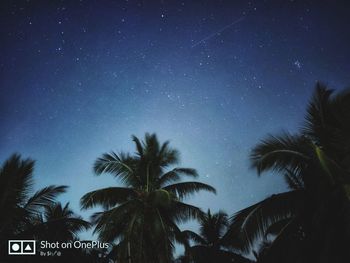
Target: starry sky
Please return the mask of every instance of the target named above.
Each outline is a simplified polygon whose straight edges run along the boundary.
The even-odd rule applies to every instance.
[[[60,198],[64,202],[69,201],[74,210],[87,218],[91,212],[79,212],[79,199],[87,191],[118,184],[110,175],[95,177],[92,172],[92,164],[102,153],[112,151],[134,151],[131,134],[142,137],[145,132],[156,132],[162,142],[168,139],[181,153],[182,166],[196,168],[200,174],[200,180],[216,187],[218,195],[202,193],[187,201],[206,209],[223,209],[230,214],[272,194],[286,189],[283,179],[273,174],[267,174],[260,178],[249,167],[249,152],[267,133],[277,133],[285,130],[296,132],[302,124],[305,107],[317,80],[322,81],[334,88],[341,89],[350,84],[350,30],[350,8],[345,1],[226,1],[219,0],[207,1],[106,1],[89,0],[73,1],[13,1],[5,0],[0,3],[0,28],[1,32],[0,53],[0,161],[5,160],[11,153],[18,152],[37,161],[35,175],[37,188],[51,184],[65,184],[70,186],[69,192]],[[193,222],[188,227],[196,227]]]

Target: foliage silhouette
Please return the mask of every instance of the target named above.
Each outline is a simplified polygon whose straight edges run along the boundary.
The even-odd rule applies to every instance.
[[[350,151],[350,91],[345,91],[334,97],[330,96],[333,92],[321,84],[317,84],[315,94],[308,106],[305,124],[301,131],[297,134],[293,135],[286,133],[276,136],[270,135],[253,149],[251,156],[252,167],[256,169],[259,175],[266,171],[273,171],[283,175],[291,191],[277,194],[238,212],[231,219],[230,234],[233,238],[232,246],[241,246],[241,250],[247,252],[251,251],[258,241],[272,235],[273,240],[264,259],[260,258],[260,262],[345,262],[349,255],[344,241],[349,242],[350,233],[349,224],[350,214],[348,185],[350,181],[349,165]]]
[[[38,192],[33,193],[33,177],[34,161],[30,159],[22,159],[20,155],[14,154],[6,160],[0,169],[0,208],[2,212],[0,215],[0,247],[7,246],[7,239],[23,236],[27,232],[31,231],[31,228],[37,217],[44,209],[54,203],[58,195],[65,192],[67,188],[66,186],[49,186],[37,191]]]
[[[234,252],[225,248],[228,241],[225,239],[225,235],[229,222],[227,214],[222,211],[212,214],[209,209],[207,213],[202,215],[199,219],[199,234],[192,231],[188,230],[183,231],[182,234],[190,241],[195,244],[193,246],[187,247],[186,255],[189,262],[198,263],[206,263],[217,262],[226,263],[232,262],[243,263],[251,261]],[[182,258],[183,262],[186,258]]]
[[[77,239],[77,233],[90,227],[90,223],[83,220],[69,209],[68,204],[63,207],[56,199],[61,194],[66,192],[67,186],[47,186],[33,193],[33,185],[34,181],[33,174],[35,162],[30,159],[22,159],[20,155],[14,154],[7,159],[0,168],[0,208],[2,212],[0,214],[0,262],[36,262],[62,262],[63,258],[79,260],[84,259],[84,262],[102,262],[96,255],[90,255],[93,251],[88,252],[76,249],[69,251],[65,251],[64,257],[60,258],[41,257],[38,255],[24,258],[11,256],[7,255],[8,240],[15,239],[31,239],[53,241],[72,241]]]
[[[198,174],[193,168],[169,168],[177,164],[179,160],[179,155],[178,151],[170,147],[168,142],[160,144],[155,134],[146,134],[143,142],[134,136],[132,137],[136,148],[136,153],[132,155],[124,153],[118,154],[114,153],[104,154],[95,161],[94,170],[97,175],[108,173],[119,178],[124,185],[123,187],[110,187],[89,192],[81,198],[81,205],[84,210],[99,205],[106,210],[93,214],[92,221],[95,225],[95,231],[101,241],[112,242],[117,242],[114,252],[120,262],[171,262],[173,258],[173,251],[175,242],[186,244],[177,225],[191,219],[199,219],[203,213],[199,208],[183,202],[184,198],[203,190],[216,193],[214,188],[206,184],[194,181],[188,182],[179,181],[184,177],[197,178]]]
[[[161,144],[155,134],[146,134],[143,141],[133,136],[136,153],[105,153],[94,162],[94,172],[98,175],[108,173],[120,180],[122,186],[113,186],[88,192],[81,199],[81,209],[89,209],[99,206],[104,210],[94,214],[89,223],[69,209],[69,203],[63,205],[56,200],[59,195],[66,192],[67,186],[48,186],[34,192],[33,187],[34,160],[23,159],[17,154],[10,156],[0,168],[0,262],[23,262],[22,258],[8,257],[7,252],[7,240],[12,239],[31,239],[53,241],[76,241],[79,233],[92,227],[100,240],[114,245],[111,250],[93,250],[71,249],[61,258],[32,257],[25,262],[61,262],[65,260],[90,263],[125,262],[169,263],[174,262],[192,263],[227,262],[252,262],[238,253],[245,253],[255,257],[257,262],[266,263],[347,262],[350,257],[348,246],[350,242],[350,91],[346,90],[337,94],[323,85],[318,83],[313,97],[308,105],[304,124],[300,131],[294,134],[284,132],[278,135],[270,135],[254,147],[250,156],[251,164],[259,175],[271,171],[284,177],[289,190],[282,193],[277,193],[259,202],[237,212],[230,218],[223,211],[213,214],[209,211],[205,214],[199,208],[184,202],[186,198],[201,191],[217,193],[212,186],[196,181],[183,181],[184,178],[197,178],[198,174],[195,169],[174,167],[179,163],[179,152],[169,146],[169,141]],[[178,225],[192,219],[198,220],[200,227],[198,234],[189,230],[181,231]],[[173,260],[175,243],[185,245],[185,255]]]

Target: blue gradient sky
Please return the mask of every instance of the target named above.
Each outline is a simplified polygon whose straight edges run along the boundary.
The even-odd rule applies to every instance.
[[[108,175],[94,177],[92,171],[92,164],[101,153],[111,151],[134,151],[130,138],[132,134],[142,137],[145,132],[156,132],[162,141],[170,139],[171,145],[181,150],[182,166],[199,169],[200,180],[215,186],[219,194],[200,194],[188,201],[205,209],[210,208],[215,211],[221,208],[231,213],[277,192],[286,190],[282,178],[267,174],[260,178],[249,167],[248,157],[250,149],[268,133],[277,133],[283,130],[296,131],[302,123],[304,110],[317,80],[323,81],[335,88],[343,88],[350,83],[350,58],[349,6],[339,1],[337,5],[329,1],[225,1],[129,1],[1,1],[0,82],[0,159],[5,160],[13,151],[37,160],[35,175],[37,188],[51,184],[67,184],[71,188],[60,200],[70,202],[75,211],[87,217],[91,212],[79,212],[79,198],[88,191],[117,183]]]

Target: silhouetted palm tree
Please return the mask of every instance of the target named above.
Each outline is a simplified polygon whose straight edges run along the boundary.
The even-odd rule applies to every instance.
[[[200,225],[199,234],[192,231],[188,230],[182,232],[187,239],[192,241],[195,244],[187,249],[188,258],[191,258],[192,262],[197,263],[204,263],[219,262],[223,263],[228,262],[251,262],[243,257],[224,248],[226,243],[225,236],[226,232],[229,222],[227,214],[221,211],[212,215],[209,209],[208,212],[200,217],[199,222]]]
[[[30,159],[22,159],[20,155],[15,154],[6,160],[0,168],[0,251],[6,253],[7,253],[7,240],[25,237],[32,237],[33,226],[39,214],[43,212],[45,208],[53,203],[58,195],[65,192],[67,187],[65,186],[49,186],[37,191],[33,193],[33,179],[34,161]],[[0,258],[6,255],[1,253]]]
[[[279,136],[270,136],[254,148],[251,155],[252,165],[259,173],[270,170],[283,174],[291,191],[274,195],[260,202],[240,211],[233,216],[230,231],[233,235],[240,234],[235,246],[240,245],[243,251],[248,251],[255,245],[255,241],[271,234],[274,238],[270,250],[274,252],[266,262],[275,262],[283,260],[285,262],[293,262],[297,260],[321,262],[340,262],[349,256],[343,242],[339,242],[340,238],[349,241],[350,234],[349,223],[349,213],[348,184],[350,180],[350,92],[346,91],[335,97],[331,97],[332,91],[318,83],[314,97],[309,104],[305,124],[301,132],[295,136],[285,133]]]
[[[58,242],[61,244],[65,242],[74,242],[79,240],[78,235],[81,231],[89,229],[90,223],[84,220],[73,212],[69,207],[69,202],[64,207],[58,202],[46,206],[42,214],[38,216],[36,220],[33,220],[33,225],[31,235],[37,240],[42,240],[55,243]],[[57,263],[63,260],[82,262],[105,262],[102,257],[99,257],[97,253],[105,254],[103,252],[92,249],[69,248],[61,249],[54,248],[52,249],[46,249],[41,250],[39,245],[37,245],[38,253],[33,262],[44,262]],[[40,250],[46,253],[51,252],[52,254],[60,252],[60,256],[51,256],[47,257],[40,256]]]
[[[100,240],[108,242],[115,241],[119,242],[115,249],[121,262],[170,262],[175,241],[182,242],[179,227],[176,225],[192,218],[199,218],[202,213],[199,208],[182,202],[184,198],[201,190],[209,191],[215,193],[215,189],[207,184],[196,182],[180,182],[184,176],[196,178],[198,174],[194,169],[186,168],[174,168],[169,171],[170,167],[177,164],[179,160],[179,154],[177,150],[170,148],[168,142],[160,144],[155,134],[146,134],[144,141],[140,141],[137,137],[133,136],[137,154],[133,155],[123,153],[119,154],[113,153],[105,154],[95,162],[94,168],[95,174],[109,173],[120,179],[125,187],[110,187],[90,192],[83,196],[81,200],[82,209],[86,209],[99,205],[104,207],[105,211],[97,213],[93,216],[93,221],[96,225],[95,230]]]
[[[69,202],[63,208],[60,202],[47,205],[44,210],[43,215],[39,217],[35,225],[35,235],[38,240],[57,241],[63,242],[76,240],[78,237],[78,233],[84,230],[86,230],[90,227],[90,223],[84,220],[79,216],[75,214],[69,207]]]

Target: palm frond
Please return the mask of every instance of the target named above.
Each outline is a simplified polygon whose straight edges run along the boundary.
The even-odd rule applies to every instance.
[[[200,191],[207,191],[216,194],[216,192],[215,188],[207,184],[198,182],[183,182],[179,183],[173,184],[163,187],[162,189],[163,189],[174,194],[175,195],[180,199],[187,197],[192,194],[196,193]]]
[[[30,228],[27,229],[24,233],[39,239],[50,240],[54,239],[58,241],[69,241],[73,240],[77,237],[78,233],[82,231],[87,230],[91,227],[90,223],[84,220],[79,216],[74,213],[69,207],[69,202],[64,206],[59,202],[55,203],[52,203],[46,206],[43,214],[36,214],[37,218]]]
[[[317,83],[315,92],[313,97],[309,103],[305,120],[306,122],[303,129],[304,133],[312,138],[319,144],[323,144],[329,141],[329,139],[333,137],[332,132],[331,126],[334,120],[332,117],[332,113],[330,109],[330,102],[333,91],[329,89],[321,83]]]
[[[109,187],[90,192],[86,194],[81,198],[80,202],[82,209],[86,209],[94,207],[100,205],[107,209],[116,205],[120,203],[123,203],[131,199],[136,197],[136,192],[132,188],[120,187]]]
[[[167,225],[171,228],[172,232],[172,234],[174,241],[180,244],[184,245],[184,246],[186,250],[189,246],[189,240],[184,236],[182,232],[175,222],[168,218],[167,215],[164,215],[164,220],[165,220]]]
[[[151,134],[150,133],[146,133],[145,136],[144,143],[143,141],[145,155],[149,156],[147,157],[152,157],[152,159],[156,159],[160,149],[160,145],[156,135],[155,133]]]
[[[141,158],[142,157],[144,153],[144,149],[141,141],[134,135],[132,135],[132,139],[135,144],[137,152],[137,156],[138,154]]]
[[[206,240],[201,237],[201,236],[194,232],[189,230],[184,230],[186,231],[182,231],[182,233],[187,239],[192,241],[196,243],[194,244],[198,244],[203,245],[207,244]]]
[[[254,246],[254,243],[257,238],[264,236],[269,226],[286,218],[290,218],[298,212],[304,200],[304,191],[300,190],[297,190],[274,195],[262,201],[240,211],[234,214],[231,219],[231,224],[225,238],[227,240],[231,240],[231,245],[235,248],[241,249],[242,251],[247,252]]]
[[[129,186],[136,185],[139,183],[139,178],[135,174],[135,172],[133,168],[135,164],[136,160],[132,157],[127,154],[123,154],[123,153],[119,155],[113,152],[109,153],[106,153],[96,160],[94,166],[94,170],[97,175],[104,173],[109,173],[115,176],[120,178],[125,184]]]
[[[278,221],[270,225],[267,229],[265,233],[266,238],[269,235],[278,235],[282,230],[293,218],[293,217],[289,218],[286,218]]]
[[[328,156],[327,155],[324,150],[323,150],[319,147],[315,145],[315,151],[317,158],[318,162],[320,165],[322,169],[328,177],[329,182],[333,183],[336,182],[340,182],[345,183],[343,182],[349,183],[350,177],[350,173],[344,169],[336,162]]]
[[[332,159],[337,160],[338,163],[350,170],[349,162],[350,158],[349,150],[350,148],[350,137],[348,136],[350,132],[350,89],[346,89],[333,95],[333,91],[322,84],[317,83],[315,93],[308,106],[304,127],[302,131],[305,135],[310,137],[314,141],[316,145],[321,147]]]
[[[55,226],[56,227],[61,224],[65,226],[67,231],[71,232],[69,233],[75,233],[72,235],[76,236],[78,232],[82,231],[87,230],[91,227],[91,223],[88,222],[79,217],[57,217],[59,218],[54,218],[50,219],[50,217],[47,221],[40,223],[42,224],[35,225],[36,232],[44,231],[40,229],[50,228],[55,229]]]
[[[250,157],[253,168],[256,168],[259,174],[262,172],[270,169],[278,171],[282,171],[287,168],[291,170],[297,169],[303,167],[309,161],[310,157],[311,143],[306,137],[300,136],[296,136],[285,133],[278,136],[270,136],[259,144],[253,149]]]
[[[178,201],[173,201],[171,209],[167,211],[168,216],[176,223],[183,223],[191,219],[200,219],[203,215],[203,213],[200,208],[199,208],[195,206],[191,205]]]
[[[1,168],[0,173],[0,207],[4,209],[11,209],[19,205],[23,205],[26,201],[31,190],[32,190],[33,180],[34,161],[30,159],[21,159],[21,156],[17,154],[13,154],[12,156],[5,161]]]
[[[208,210],[208,211],[199,221],[200,225],[199,232],[202,237],[206,240],[208,244],[216,245],[220,246],[221,240],[223,235],[226,230],[226,229],[229,224],[228,216],[225,212],[221,211],[217,212],[218,213],[211,214],[210,210]]]
[[[92,219],[93,224],[96,224],[94,231],[94,233],[98,233],[100,239],[107,242],[112,241],[117,238],[126,233],[132,217],[142,211],[142,203],[135,199],[121,204],[118,206],[106,211],[94,214],[91,219]]]
[[[301,176],[300,177],[300,173],[299,169],[293,171],[289,169],[287,169],[286,168],[284,177],[286,182],[290,189],[295,190],[300,190],[305,188],[304,182]]]
[[[175,168],[168,172],[167,172],[160,177],[159,180],[159,185],[162,186],[163,186],[168,183],[173,182],[179,181],[182,177],[183,176],[187,176],[195,178],[198,177],[198,174],[196,170],[191,168]]]
[[[170,148],[169,145],[169,141],[166,141],[166,142],[162,144],[159,154],[160,157],[161,155],[160,164],[162,167],[166,167],[172,165],[174,165],[178,163],[180,158],[179,157],[179,152],[175,149]]]
[[[38,208],[40,208],[48,206],[53,203],[58,195],[66,192],[67,186],[55,186],[54,185],[43,188],[35,193],[34,194],[33,196],[29,198],[24,206],[24,208],[28,211],[33,212],[37,211]]]

